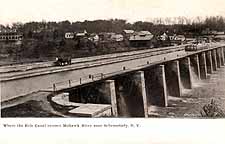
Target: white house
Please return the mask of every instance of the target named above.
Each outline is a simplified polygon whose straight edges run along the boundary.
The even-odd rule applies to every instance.
[[[134,30],[124,30],[122,31],[126,34],[133,34],[134,32]]]
[[[76,34],[76,37],[85,37],[87,33],[87,31],[85,29],[84,32],[80,32]]]
[[[100,39],[100,37],[96,34],[91,34],[89,38],[88,39],[94,42],[98,42]]]
[[[68,39],[73,39],[74,37],[74,33],[72,32],[69,32],[65,33],[65,38]]]
[[[165,33],[164,33],[160,36],[160,40],[164,41],[168,39],[168,35]]]
[[[174,40],[183,41],[187,40],[186,39],[184,35],[178,35],[176,36],[175,36]]]

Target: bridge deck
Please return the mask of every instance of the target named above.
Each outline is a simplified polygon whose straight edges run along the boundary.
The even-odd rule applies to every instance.
[[[165,48],[149,49],[134,51],[118,53],[110,54],[95,56],[80,58],[78,58],[72,59],[72,64],[86,63],[89,62],[97,61],[99,60],[110,59],[127,56],[136,55],[137,55],[150,52],[162,50],[165,50],[169,48],[174,48],[172,47],[167,47]],[[22,64],[8,65],[4,66],[0,66],[0,74],[7,73],[23,72],[32,70],[37,69],[45,68],[49,68],[53,66],[53,62],[55,61],[50,61],[48,62],[40,62],[34,63]]]
[[[11,70],[11,71],[12,72],[1,73],[0,76],[0,81],[7,80],[15,79],[19,78],[35,76],[40,75],[62,72],[71,70],[82,69],[90,67],[99,66],[99,65],[115,63],[116,62],[127,61],[132,59],[136,59],[146,57],[157,55],[159,55],[165,53],[176,51],[184,49],[184,46],[179,46],[175,47],[171,47],[152,49],[144,50],[129,52],[113,54],[99,56],[83,58],[75,59],[72,61],[73,65],[63,66],[65,67],[58,66],[52,67],[48,67],[42,66],[44,67],[38,67],[34,69],[28,67],[32,67],[32,65],[19,65],[18,68],[20,70],[12,70],[12,69],[16,68],[14,66],[10,67],[0,67],[0,71],[1,69],[8,70],[6,69]],[[46,63],[43,63],[43,65],[47,65]],[[48,65],[52,63],[51,61]]]
[[[141,69],[151,66],[155,65],[168,61],[170,61],[183,58],[187,56],[188,56],[206,51],[213,49],[216,47],[218,47],[218,45],[211,45],[210,48],[197,51],[186,52],[177,54],[178,53],[169,53],[161,54],[156,57],[152,60],[151,61],[150,59],[148,64],[141,65],[124,70],[116,71],[112,73],[101,73],[103,74],[102,76],[98,76],[93,79],[87,78],[78,80],[70,80],[57,83],[56,84],[54,89],[54,87],[50,87],[45,89],[42,89],[42,91],[46,91],[50,92],[59,91],[66,89],[72,88],[77,86],[90,83],[101,80],[110,78],[111,77],[123,74],[129,72],[135,71]],[[152,57],[154,57],[153,55]],[[165,58],[167,59],[164,59]]]
[[[30,70],[21,72],[0,73],[1,91],[1,101],[9,100],[10,99],[40,90],[49,91],[62,90],[92,82],[101,80],[122,74],[128,72],[135,71],[153,65],[162,63],[168,61],[179,59],[193,54],[223,46],[222,44],[212,44],[210,49],[203,50],[195,52],[184,52],[184,45],[176,47],[171,47],[155,49],[144,50],[131,52],[100,56],[92,58],[88,58],[83,62],[78,62],[68,66],[62,67],[50,67]]]

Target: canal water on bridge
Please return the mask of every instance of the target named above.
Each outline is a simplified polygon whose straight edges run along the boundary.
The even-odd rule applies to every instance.
[[[149,107],[149,117],[165,117],[186,118],[198,118],[202,117],[201,114],[202,109],[203,111],[203,106],[207,104],[210,104],[211,100],[213,99],[220,109],[225,113],[225,67],[222,67],[217,71],[210,75],[208,77],[206,80],[196,81],[195,79],[194,88],[191,90],[185,90],[180,98],[176,97],[169,96],[169,106],[165,108],[153,106]]]

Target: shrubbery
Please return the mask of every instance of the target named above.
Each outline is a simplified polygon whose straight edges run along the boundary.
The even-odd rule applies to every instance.
[[[219,104],[216,104],[215,100],[212,99],[210,103],[211,104],[208,104],[204,105],[201,112],[201,116],[204,117],[214,118],[219,117],[225,117],[225,115],[221,108],[217,105]]]

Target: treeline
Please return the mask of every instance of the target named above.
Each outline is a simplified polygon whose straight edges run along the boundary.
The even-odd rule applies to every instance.
[[[43,31],[52,32],[54,38],[64,36],[65,32],[79,32],[85,30],[89,33],[112,32],[121,33],[125,29],[132,29],[138,31],[143,30],[147,30],[156,35],[160,34],[163,32],[168,31],[174,33],[181,34],[185,34],[192,33],[196,35],[200,34],[203,30],[209,29],[210,30],[225,31],[225,18],[221,16],[211,16],[213,17],[202,18],[198,17],[194,19],[188,19],[184,17],[178,17],[174,22],[172,18],[165,18],[163,19],[159,18],[152,21],[154,22],[147,22],[139,21],[134,23],[130,23],[125,20],[121,19],[100,20],[77,22],[64,21],[58,22],[48,22],[44,21],[40,22],[31,22],[23,24],[24,23],[13,23],[11,27],[1,25],[0,28],[9,28],[16,29],[21,32],[27,37],[31,37],[33,32]]]
[[[0,24],[0,30],[7,29],[15,29],[23,34],[24,38],[22,42],[22,45],[17,48],[10,47],[2,49],[0,52],[9,54],[16,59],[29,58],[34,58],[51,57],[53,58],[58,55],[62,53],[68,53],[73,55],[73,57],[88,56],[122,51],[126,47],[126,43],[119,44],[115,43],[94,44],[87,40],[71,41],[66,41],[64,38],[66,32],[82,32],[85,30],[89,33],[113,32],[117,33],[121,33],[125,29],[131,29],[137,31],[145,30],[150,31],[153,35],[157,36],[162,34],[166,32],[173,34],[181,34],[187,37],[195,37],[201,35],[203,30],[208,30],[225,31],[225,17],[219,16],[213,16],[205,18],[198,17],[194,19],[189,19],[184,17],[172,18],[161,18],[153,19],[152,22],[147,22],[139,21],[134,23],[130,23],[125,20],[121,19],[100,20],[77,22],[64,21],[58,22],[48,22],[44,21],[40,22],[36,22],[20,23],[21,22],[13,23],[11,26],[7,25],[5,26]]]

